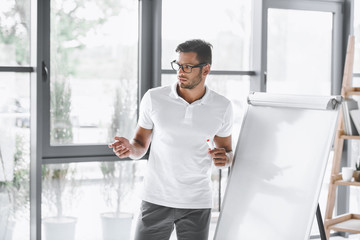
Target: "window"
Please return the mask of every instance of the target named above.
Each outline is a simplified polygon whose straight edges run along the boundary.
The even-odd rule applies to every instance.
[[[130,239],[133,234],[140,204],[139,194],[146,165],[146,161],[112,161],[110,162],[74,163],[64,164],[48,164],[43,172],[42,217],[44,239],[54,239],[54,233],[60,239],[79,239]]]
[[[78,0],[70,1],[51,0],[50,57],[51,61],[50,68],[51,93],[50,118],[50,137],[51,145],[72,144],[106,144],[111,141],[116,134],[129,137],[133,135],[137,117],[137,28],[137,3],[133,1],[108,1],[104,2],[94,1],[85,2]]]
[[[17,240],[26,239],[30,234],[30,218],[29,185],[30,179],[29,175],[30,169],[30,73],[33,69],[29,67],[30,61],[30,1],[25,0],[20,2],[10,0],[1,2],[0,15],[0,122],[0,239],[10,239]]]
[[[332,35],[333,13],[329,12],[322,12],[298,10],[268,8],[268,26],[267,77],[267,92],[293,94],[331,95],[331,66],[332,44]]]
[[[0,52],[2,53],[0,57],[0,66],[30,66],[30,1],[26,0],[22,2],[18,2],[9,0],[4,0],[6,1],[2,1],[2,6],[0,12],[0,26],[1,30],[0,41]]]
[[[129,193],[142,178],[141,170],[145,161],[120,161],[107,146],[115,135],[131,138],[136,127],[138,99],[138,2],[130,0],[116,1],[51,0],[43,5],[45,19],[49,18],[50,26],[44,25],[42,41],[49,43],[49,48],[44,47],[44,72],[48,71],[48,76],[44,75],[44,83],[43,122],[43,147],[41,173],[42,177],[41,210],[42,238],[53,239],[53,234],[62,239],[98,239],[102,239],[102,235],[111,231],[107,228],[103,229],[100,214],[105,214],[108,221],[116,220],[126,210],[133,215],[135,201],[133,192]]]
[[[30,219],[29,198],[30,146],[30,111],[29,107],[30,101],[30,77],[28,73],[21,73],[10,72],[6,73],[0,73],[0,166],[0,238],[18,240],[26,238],[29,234]]]
[[[174,60],[176,56],[175,49],[178,44],[187,40],[198,38],[203,39],[213,45],[213,60],[212,71],[219,70],[246,71],[250,69],[250,55],[251,17],[251,0],[244,1],[228,0],[224,2],[213,0],[207,1],[203,0],[199,1],[184,0],[180,5],[177,1],[171,0],[162,2],[162,69],[171,69],[170,61]],[[188,16],[192,17],[185,17],[184,13]]]
[[[252,32],[251,17],[253,0],[229,0],[222,2],[216,0],[182,1],[138,1],[128,0],[116,1],[74,0],[28,1],[2,0],[0,11],[0,214],[0,238],[18,240],[48,236],[45,227],[51,217],[62,215],[66,227],[75,218],[76,239],[101,238],[104,233],[100,215],[115,211],[120,198],[120,210],[131,212],[134,220],[139,207],[137,194],[147,161],[119,161],[106,146],[115,134],[131,137],[136,125],[139,95],[160,79],[150,79],[154,69],[156,76],[161,66],[161,86],[175,81],[175,75],[169,64],[174,58],[176,45],[191,38],[201,38],[214,44],[212,71],[208,78],[208,86],[232,100],[235,118],[233,140],[235,147],[246,103],[246,98],[255,78],[251,63]],[[221,197],[224,193],[228,171],[213,171],[214,207],[215,217],[221,203]],[[37,197],[35,203],[36,211],[29,212],[29,176],[30,168],[32,184],[31,197]],[[356,52],[359,50],[360,29],[359,16],[355,14]],[[30,135],[30,126],[36,122],[36,143],[31,143],[31,151],[34,145],[39,146],[30,156],[30,138],[34,140],[34,135]],[[356,54],[354,68],[355,82],[360,82],[359,56]],[[34,108],[34,98],[38,101],[36,107],[36,117],[30,121]],[[162,34],[160,50],[156,44],[159,30]],[[157,21],[160,2],[162,10],[162,23]],[[354,1],[355,13],[359,12],[360,3]],[[150,21],[146,29],[138,24]],[[36,85],[36,95],[29,94]],[[359,209],[358,201],[351,209]],[[112,219],[111,214],[105,214],[107,220]],[[35,171],[41,171],[42,179],[35,178],[41,174]],[[129,187],[133,189],[132,193],[127,192]],[[38,23],[31,19],[42,19]],[[39,49],[31,49],[30,44]],[[44,75],[41,80],[41,67]],[[41,39],[32,39],[33,35]]]

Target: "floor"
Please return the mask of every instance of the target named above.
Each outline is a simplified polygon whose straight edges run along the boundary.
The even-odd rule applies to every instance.
[[[216,226],[218,218],[218,214],[216,214],[212,216],[212,220],[210,225],[209,236],[209,240],[213,240],[214,234],[215,234]],[[352,234],[347,238],[346,238],[338,236],[330,237],[330,239],[328,240],[360,240],[360,234]],[[168,240],[177,240],[176,233],[175,229],[172,234],[170,239]],[[319,238],[315,238],[314,240],[320,240],[320,236]],[[259,239],[261,239],[260,236]],[[313,240],[312,238],[311,240]]]
[[[353,234],[355,235],[350,235],[349,238],[337,237],[331,237],[330,240],[340,240],[347,239],[356,240],[360,240],[360,234]]]
[[[337,236],[333,237],[332,237],[328,240],[360,240],[360,234],[352,234],[354,235],[349,235],[349,237],[347,238]],[[209,240],[212,240],[215,232],[216,227],[216,223],[211,223],[210,228],[209,236]],[[170,239],[171,240],[177,240],[176,234],[174,229],[174,231]],[[320,240],[320,238],[316,238],[318,239],[313,239],[316,240]],[[260,237],[259,239],[261,239]]]

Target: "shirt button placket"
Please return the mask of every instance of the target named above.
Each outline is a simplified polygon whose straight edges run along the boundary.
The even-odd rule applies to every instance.
[[[193,110],[193,106],[192,105],[188,105],[186,108],[185,117],[185,119],[191,119],[192,118]]]

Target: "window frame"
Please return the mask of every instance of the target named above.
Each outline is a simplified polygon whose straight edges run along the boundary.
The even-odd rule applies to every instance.
[[[47,164],[52,164],[80,162],[123,161],[129,161],[131,158],[119,159],[106,144],[71,145],[55,146],[50,146],[50,41],[50,1],[40,0],[31,1],[31,45],[30,49],[31,67],[0,67],[0,71],[12,71],[25,72],[27,71],[31,73],[31,109],[30,114],[31,118],[30,137],[30,202],[30,239],[42,240],[42,214],[41,209],[42,187],[42,165]],[[146,89],[146,83],[139,82],[139,89]],[[139,91],[138,102],[138,106],[142,95],[144,90]],[[139,38],[139,42],[144,42],[142,35],[140,30]],[[145,1],[139,1],[139,10],[140,8],[140,4]],[[139,19],[142,19],[140,15],[139,11]],[[146,155],[141,159],[146,159]],[[145,6],[146,9],[151,6]]]
[[[42,17],[43,23],[41,27],[39,27],[39,42],[42,42],[42,50],[39,54],[40,62],[38,62],[38,66],[40,66],[42,72],[38,80],[42,85],[41,94],[43,100],[41,104],[43,110],[41,114],[42,118],[42,136],[41,140],[42,150],[42,160],[43,164],[81,162],[104,161],[109,161],[120,160],[107,145],[106,143],[102,144],[85,144],[51,145],[50,142],[50,86],[51,79],[50,46],[50,10],[51,12],[50,3],[52,1],[41,1],[42,9],[38,12]],[[128,158],[121,160],[130,160]]]
[[[7,66],[0,66],[0,72],[30,72],[31,99],[31,110],[30,114],[31,120],[30,124],[31,136],[30,145],[31,149],[30,162],[30,239],[35,240],[41,240],[41,190],[42,181],[41,170],[42,164],[99,161],[119,160],[106,145],[85,145],[63,146],[50,146],[50,85],[48,80],[44,81],[43,70],[44,72],[43,62],[49,69],[50,65],[50,1],[40,0],[31,0],[31,9],[30,66],[19,67]],[[147,90],[161,85],[161,74],[174,74],[173,70],[161,69],[161,10],[162,0],[139,0],[139,16],[138,79],[139,83],[138,90],[138,103]],[[246,75],[250,76],[250,91],[262,91],[263,80],[255,65],[252,65],[253,70],[243,71],[231,71],[213,70],[210,74],[219,75]],[[253,49],[261,38],[253,36]],[[251,55],[255,61],[258,56],[256,53]],[[338,0],[327,0],[330,2],[345,2]],[[341,86],[341,79],[338,79],[337,85]],[[360,77],[360,73],[355,73],[354,76]],[[346,42],[342,44],[345,49]],[[148,158],[145,155],[143,159]],[[125,161],[130,159],[122,159]]]
[[[253,57],[253,67],[256,73],[256,78],[253,84],[254,91],[259,91],[266,92],[267,51],[267,28],[268,8],[284,9],[291,9],[311,11],[318,11],[333,12],[333,35],[331,69],[332,67],[331,78],[331,94],[340,94],[341,88],[341,83],[338,79],[342,79],[342,46],[344,45],[343,38],[343,21],[344,17],[343,10],[343,0],[319,0],[315,1],[301,0],[296,0],[292,1],[286,0],[254,0],[254,18],[253,22],[254,26],[254,42],[252,55]]]

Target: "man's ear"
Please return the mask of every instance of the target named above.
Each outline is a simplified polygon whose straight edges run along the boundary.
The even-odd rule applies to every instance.
[[[204,66],[203,69],[203,75],[206,76],[210,73],[211,66],[209,65],[211,64],[208,64]]]

